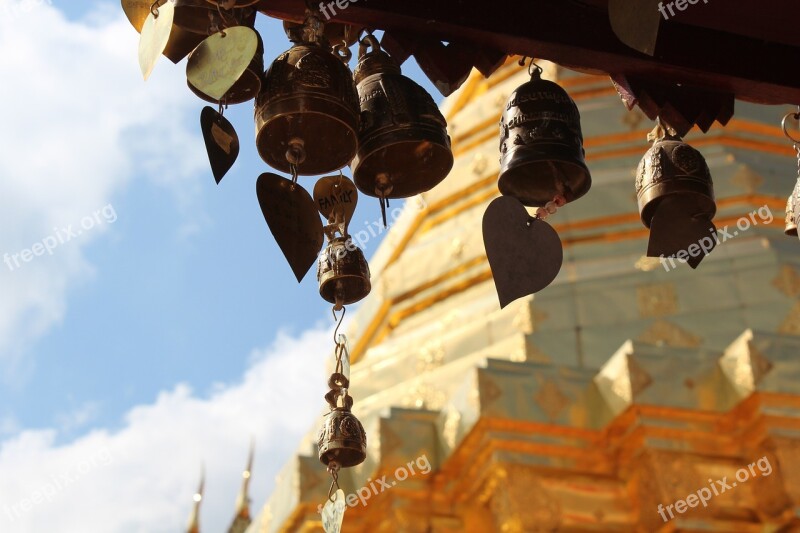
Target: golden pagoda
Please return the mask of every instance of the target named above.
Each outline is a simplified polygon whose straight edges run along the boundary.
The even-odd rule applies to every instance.
[[[607,77],[576,73],[542,61],[546,77],[565,87],[580,108],[593,188],[586,197],[562,209],[549,220],[563,239],[565,261],[557,280],[545,290],[500,309],[485,254],[480,224],[487,204],[498,195],[498,119],[510,93],[527,80],[527,74],[512,61],[487,80],[476,73],[443,104],[457,161],[450,177],[430,192],[408,202],[371,262],[373,290],[349,325],[355,412],[368,434],[368,458],[361,466],[340,472],[340,483],[348,496],[343,531],[421,533],[562,531],[567,532],[800,532],[800,267],[799,242],[783,236],[783,209],[794,178],[793,153],[778,125],[783,109],[737,102],[736,115],[726,127],[686,137],[705,156],[713,174],[718,207],[715,225],[737,235],[718,246],[696,271],[685,265],[672,269],[645,257],[648,234],[638,217],[633,173],[645,150],[652,123],[637,110],[626,112]],[[277,478],[276,489],[246,533],[322,532],[319,510],[331,483],[317,456],[315,427]],[[751,222],[745,232],[736,228],[742,216]]]

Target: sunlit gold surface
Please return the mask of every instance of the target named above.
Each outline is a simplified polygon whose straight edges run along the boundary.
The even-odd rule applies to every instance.
[[[550,288],[499,310],[484,252],[479,222],[486,205],[497,195],[497,123],[504,100],[526,77],[511,59],[490,81],[475,75],[443,105],[457,156],[452,175],[403,214],[372,259],[374,293],[364,301],[347,335],[354,340],[352,388],[370,443],[366,463],[341,475],[342,487],[349,494],[423,456],[430,461],[431,473],[412,476],[346,511],[343,532],[464,533],[557,531],[574,532],[800,532],[800,269],[795,240],[783,240],[782,214],[786,192],[769,176],[792,169],[793,153],[780,138],[780,130],[759,121],[772,115],[744,106],[729,127],[692,139],[709,161],[718,193],[717,227],[734,226],[742,216],[768,206],[775,218],[720,246],[696,272],[684,267],[667,273],[659,262],[643,263],[647,234],[638,218],[633,182],[635,165],[647,148],[648,120],[626,114],[604,77],[571,74],[545,62],[545,76],[556,77],[582,108],[587,154],[595,183],[587,197],[560,211],[552,220],[565,245],[565,265]],[[277,479],[277,487],[248,533],[322,532],[317,510],[330,485],[314,454],[313,429]],[[667,506],[765,456],[774,470],[665,523],[658,513],[658,504]]]

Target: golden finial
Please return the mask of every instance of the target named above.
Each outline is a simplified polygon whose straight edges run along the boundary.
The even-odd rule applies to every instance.
[[[194,505],[193,510],[189,522],[187,533],[199,533],[199,516],[201,503],[204,495],[205,475],[204,466],[201,472],[201,480],[197,492],[193,495]]]
[[[251,523],[250,508],[249,486],[252,470],[254,455],[254,439],[251,439],[249,456],[247,466],[242,475],[242,485],[236,501],[236,514],[233,522],[227,533],[243,533]]]

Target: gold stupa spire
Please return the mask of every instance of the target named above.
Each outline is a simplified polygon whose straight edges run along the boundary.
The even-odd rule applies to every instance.
[[[189,522],[187,533],[200,533],[199,523],[200,507],[204,494],[205,476],[204,467],[201,474],[201,480],[197,492],[193,495],[194,505],[193,510]]]
[[[236,501],[236,513],[233,521],[227,533],[243,533],[251,523],[250,506],[249,487],[252,470],[254,455],[254,440],[251,440],[248,462],[246,468],[242,474],[242,485]]]

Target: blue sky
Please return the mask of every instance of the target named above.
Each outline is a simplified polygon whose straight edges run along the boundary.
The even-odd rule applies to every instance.
[[[251,103],[232,108],[226,113],[240,135],[242,151],[235,167],[217,187],[209,170],[199,130],[200,101],[185,88],[184,67],[162,59],[148,83],[142,82],[137,62],[136,33],[125,21],[118,1],[0,0],[0,72],[4,80],[0,94],[8,109],[0,149],[0,254],[16,254],[105,207],[114,221],[101,218],[79,236],[14,269],[0,265],[0,445],[0,506],[18,503],[38,487],[23,484],[23,478],[46,478],[53,472],[43,465],[73,457],[97,456],[98,441],[117,459],[95,476],[139,475],[146,486],[148,471],[137,465],[154,451],[124,441],[148,442],[160,450],[170,446],[159,429],[142,421],[158,419],[170,430],[188,421],[169,419],[190,405],[198,409],[196,426],[185,428],[187,442],[199,443],[218,413],[217,402],[240,414],[242,434],[210,438],[216,448],[200,445],[186,456],[186,470],[176,467],[164,495],[186,499],[185,507],[166,506],[159,524],[139,524],[146,516],[96,529],[84,522],[72,529],[62,511],[59,531],[168,531],[188,513],[187,483],[195,483],[197,463],[230,449],[232,464],[243,464],[249,433],[270,434],[270,423],[291,425],[295,440],[270,450],[270,443],[259,442],[265,480],[254,489],[257,504],[267,494],[272,475],[324,404],[315,395],[331,327],[329,305],[319,298],[313,270],[299,286],[269,233],[255,198],[256,176],[269,170],[256,154]],[[58,505],[75,507],[67,490],[35,511],[16,514],[6,526],[0,508],[0,532],[42,531]],[[293,421],[245,413],[264,399],[252,377],[282,367],[291,375],[265,375],[264,398],[286,387],[280,406]],[[259,17],[268,62],[290,46],[277,22]],[[350,229],[379,219],[377,201],[363,196]],[[236,485],[238,470],[226,461],[217,467],[227,489]],[[441,96],[409,61],[403,70],[440,100]],[[225,494],[219,512],[226,512],[234,495]],[[367,243],[367,256],[375,252],[380,238]],[[228,519],[209,509],[211,523]],[[313,187],[314,178],[301,178],[301,184]],[[299,404],[297,413],[286,405]]]

